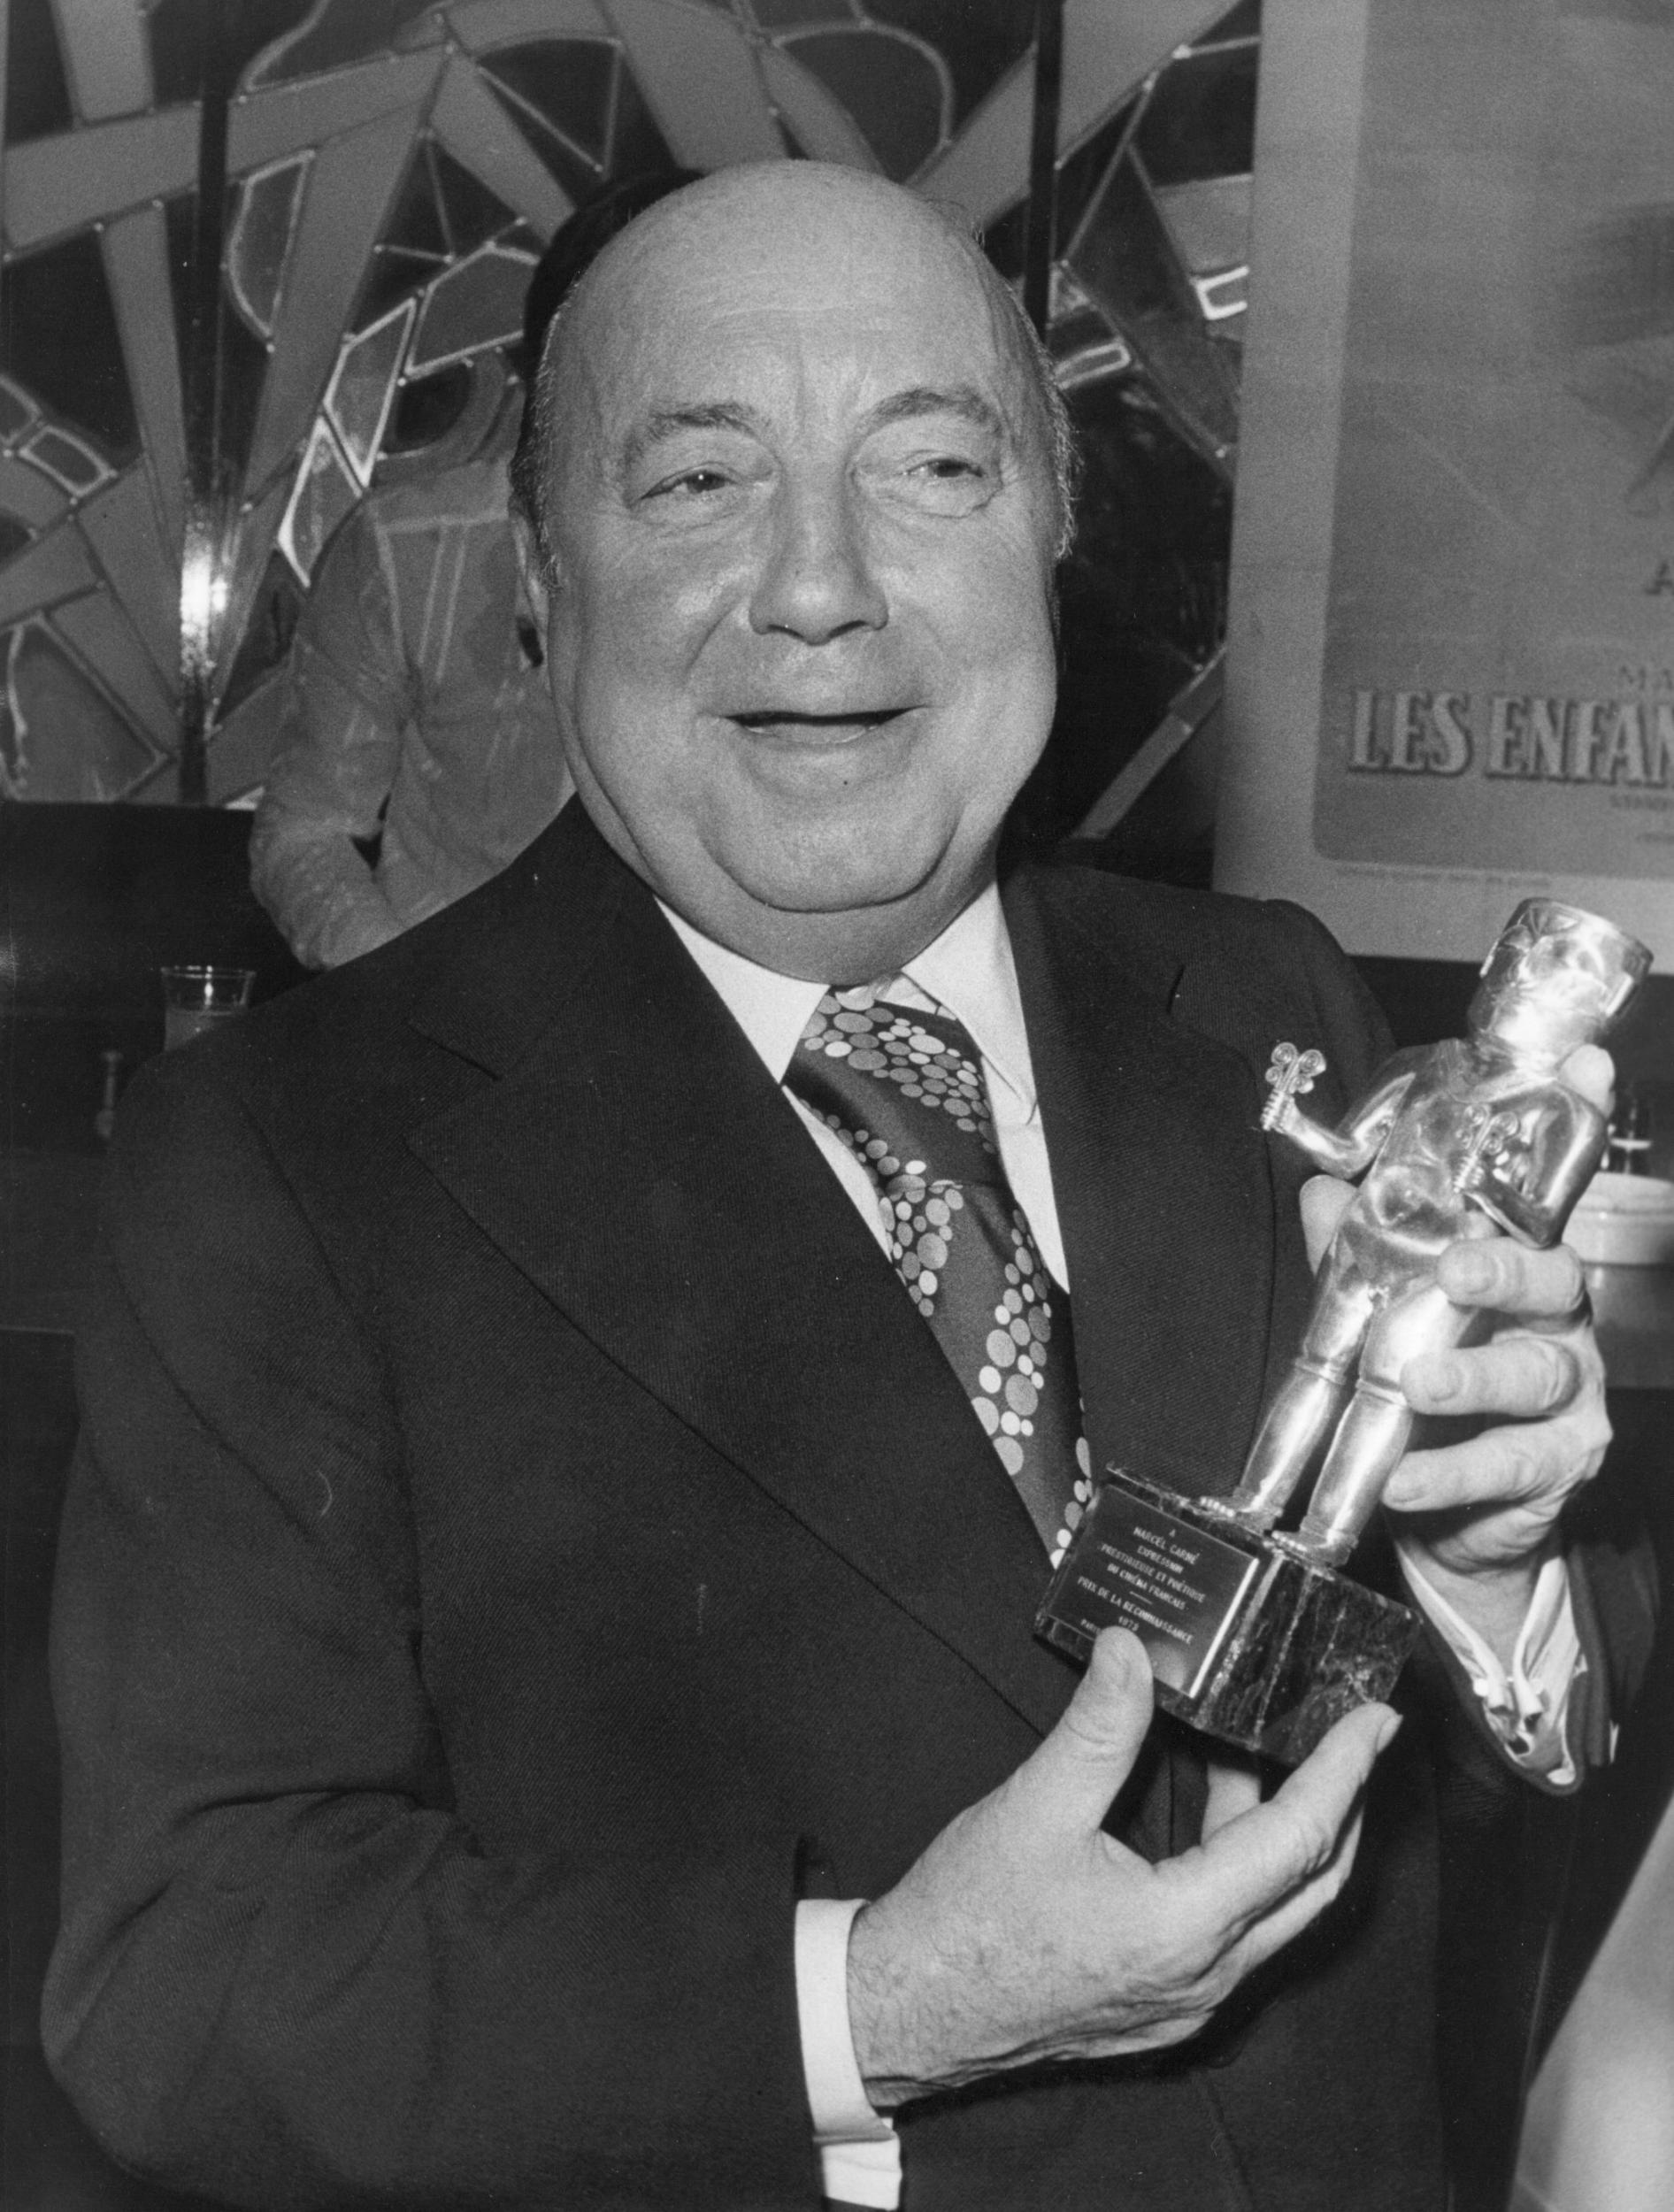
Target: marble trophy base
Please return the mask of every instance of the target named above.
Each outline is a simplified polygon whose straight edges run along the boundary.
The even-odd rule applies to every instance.
[[[1409,1609],[1334,1571],[1306,1563],[1272,1537],[1257,1534],[1171,1490],[1113,1470],[1100,1486],[1047,1592],[1034,1627],[1044,1640],[1084,1663],[1101,1628],[1113,1624],[1129,1627],[1146,1646],[1154,1670],[1156,1703],[1199,1731],[1289,1765],[1303,1759],[1336,1720],[1362,1703],[1387,1697],[1416,1639],[1419,1624]]]

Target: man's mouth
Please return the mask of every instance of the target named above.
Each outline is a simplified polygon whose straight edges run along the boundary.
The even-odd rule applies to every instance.
[[[855,741],[896,721],[911,710],[903,706],[817,714],[772,708],[734,714],[727,718],[751,734],[768,737],[788,744],[815,747]]]

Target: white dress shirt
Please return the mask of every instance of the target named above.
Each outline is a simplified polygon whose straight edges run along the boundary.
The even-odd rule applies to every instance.
[[[918,1012],[944,1009],[966,1027],[979,1050],[1002,1166],[1049,1272],[1066,1293],[1071,1290],[1012,953],[997,887],[990,884],[880,995]],[[840,2202],[894,2212],[902,2187],[899,2147],[893,2125],[867,2101],[850,2032],[846,1989],[849,1927],[864,1901],[805,1901],[796,1907],[795,1971],[804,2074],[826,2196]],[[1563,1731],[1570,1683],[1580,1660],[1563,1561],[1555,1557],[1543,1571],[1509,1672],[1402,1552],[1401,1567],[1413,1594],[1455,1649],[1496,1732],[1515,1757],[1562,1785],[1573,1777]],[[777,974],[712,941],[664,905],[663,912],[775,1080],[782,1086],[795,1047],[827,986]],[[876,1185],[833,1132],[789,1092],[785,1094],[885,1252],[889,1239]]]

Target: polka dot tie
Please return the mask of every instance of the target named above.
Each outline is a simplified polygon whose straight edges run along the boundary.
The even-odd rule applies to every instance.
[[[866,1170],[878,1192],[892,1260],[915,1305],[928,1322],[1056,1563],[1091,1497],[1088,1451],[1082,1437],[1067,1295],[1052,1282],[1003,1171],[974,1040],[951,1015],[911,1012],[883,999],[886,983],[825,995],[802,1036],[785,1084],[829,1126]]]

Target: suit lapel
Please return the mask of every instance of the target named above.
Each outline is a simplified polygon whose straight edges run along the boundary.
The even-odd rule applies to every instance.
[[[1036,1727],[1052,1724],[1072,1679],[1030,1632],[1048,1570],[1031,1525],[939,1349],[801,1122],[644,891],[572,808],[520,866],[502,925],[488,931],[416,1016],[420,1027],[499,1079],[412,1135],[415,1151],[504,1254],[604,1353],[872,1583],[964,1658]]]
[[[1167,1018],[1183,976],[1179,962],[1132,955],[1090,934],[1039,875],[1024,872],[1008,887],[1006,902],[1071,1278],[1078,1358],[1094,1470],[1116,1464],[1194,1493],[1231,1488],[1259,1413],[1273,1260],[1271,1184],[1253,1077],[1240,1056]]]

